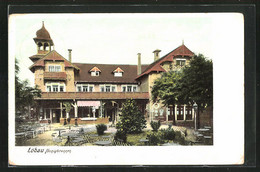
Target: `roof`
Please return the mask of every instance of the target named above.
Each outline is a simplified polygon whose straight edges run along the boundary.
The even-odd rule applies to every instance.
[[[37,31],[36,34],[36,38],[33,39],[48,40],[53,46],[53,42],[48,31],[46,29],[44,25],[44,21],[42,24],[42,28]]]
[[[44,79],[55,80],[66,80],[67,77],[66,72],[44,72]]]
[[[105,83],[136,83],[138,82],[134,79],[137,77],[137,65],[111,64],[90,64],[76,63],[72,63],[81,69],[80,70],[75,76],[75,81],[80,82],[87,82]],[[88,72],[94,67],[95,67],[99,68],[102,72],[98,75],[100,76],[90,76],[92,75]],[[124,71],[122,77],[115,77],[113,73],[114,70],[118,68],[118,67],[122,70]],[[142,65],[142,70],[143,72],[148,65]]]
[[[68,99],[93,100],[105,100],[103,99],[109,100],[113,99],[114,100],[120,100],[131,99],[149,100],[149,93],[147,92],[42,92],[41,97],[39,98],[34,98],[37,100],[58,100],[62,99],[64,100]]]
[[[112,72],[117,73],[123,73],[124,71],[119,67],[118,67]]]
[[[173,61],[173,57],[181,56],[190,57],[194,56],[194,53],[187,48],[183,43],[182,45],[178,47],[172,51],[161,58],[155,61],[147,67],[145,71],[140,74],[136,79],[138,79],[145,75],[146,75],[152,72],[167,72],[162,68],[161,64],[166,61],[170,61],[171,62]]]
[[[43,57],[45,55],[43,54],[38,54],[28,57],[32,60],[37,60]]]
[[[102,71],[98,68],[96,67],[94,67],[89,71],[92,72],[100,72]]]
[[[37,61],[31,66],[28,68],[33,72],[34,72],[34,68],[37,67],[44,67],[45,65],[44,61],[64,61],[64,62],[65,67],[72,67],[78,70],[80,69],[78,67],[74,65],[58,53],[54,50],[53,50],[47,54],[43,57]]]

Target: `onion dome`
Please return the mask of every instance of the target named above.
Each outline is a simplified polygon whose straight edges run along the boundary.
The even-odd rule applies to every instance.
[[[36,34],[36,38],[34,38],[35,42],[40,40],[43,41],[49,42],[52,46],[53,44],[53,42],[48,31],[46,29],[44,25],[44,22],[42,22],[42,28],[37,31]]]

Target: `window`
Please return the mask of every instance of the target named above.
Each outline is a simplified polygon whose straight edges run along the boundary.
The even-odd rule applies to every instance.
[[[110,86],[106,86],[106,92],[110,92]]]
[[[88,92],[88,86],[83,86],[83,92]]]
[[[89,86],[89,92],[93,92],[93,86]]]
[[[51,86],[47,86],[47,92],[51,92]]]
[[[54,85],[52,86],[53,88],[53,92],[58,92],[58,85]]]
[[[100,90],[101,92],[105,92],[104,86],[100,86]]]
[[[60,92],[64,92],[64,86],[60,86]]]
[[[137,91],[137,87],[135,86],[133,86],[133,92],[136,92]]]
[[[187,60],[176,60],[176,65],[179,66],[184,66],[186,61]]]
[[[91,76],[99,76],[99,71],[93,71],[92,73],[91,71]]]
[[[61,67],[62,66],[58,65],[53,66],[55,65],[50,65],[49,68],[49,72],[61,72]]]
[[[116,91],[116,87],[114,86],[112,86],[112,92],[115,92]]]
[[[115,72],[114,75],[116,77],[122,77],[122,72]]]
[[[49,92],[65,92],[65,85],[61,83],[46,83],[46,91]]]
[[[132,92],[132,86],[127,86],[127,92]]]
[[[126,92],[126,86],[123,86],[122,88],[122,92]]]
[[[77,91],[80,92],[81,92],[81,86],[77,86]]]

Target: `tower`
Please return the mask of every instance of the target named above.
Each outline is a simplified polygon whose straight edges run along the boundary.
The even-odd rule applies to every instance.
[[[37,46],[37,54],[29,58],[33,61],[34,62],[35,62],[48,53],[53,49],[54,44],[52,39],[51,38],[49,33],[46,29],[44,25],[44,22],[42,22],[42,28],[37,31],[36,33],[36,37],[34,38],[33,38]]]

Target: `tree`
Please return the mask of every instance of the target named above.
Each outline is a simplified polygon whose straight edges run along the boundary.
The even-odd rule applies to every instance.
[[[163,73],[161,77],[156,80],[155,81],[151,91],[152,95],[152,98],[153,102],[157,102],[161,101],[164,104],[168,106],[173,106],[174,108],[174,104],[179,103],[180,86],[180,82],[179,81],[181,78],[181,73],[175,71],[171,71],[169,72]],[[175,118],[173,118],[173,123],[175,126]]]
[[[37,86],[33,87],[30,87],[29,84],[28,80],[21,81],[18,76],[20,70],[19,65],[19,63],[17,59],[15,59],[15,102],[16,112],[20,111],[22,113],[26,113],[28,110],[30,115],[30,107],[36,105],[36,103],[34,100],[34,98],[39,97],[41,97],[41,91]]]
[[[141,112],[138,108],[138,107],[135,101],[131,99],[132,100],[125,100],[127,101],[123,104],[122,113],[120,120],[116,125],[116,128],[121,131],[123,131],[125,134],[130,133],[138,133],[142,132],[142,129],[146,127],[146,121],[143,114]]]
[[[188,104],[188,103],[192,104],[196,102],[198,105],[199,112],[200,111],[204,110],[207,106],[211,106],[213,101],[213,68],[212,61],[207,59],[201,54],[195,56],[191,60],[189,65],[185,67],[180,71],[174,71],[163,73],[161,78],[157,79],[154,83],[154,85],[152,88],[152,97],[153,101],[162,101],[165,105],[182,104]],[[175,121],[172,122],[175,123]]]

